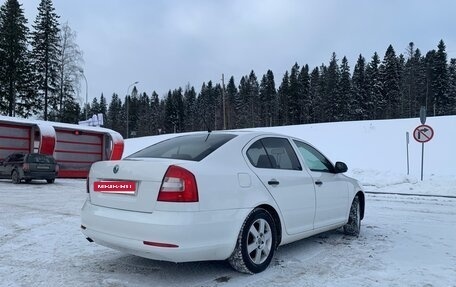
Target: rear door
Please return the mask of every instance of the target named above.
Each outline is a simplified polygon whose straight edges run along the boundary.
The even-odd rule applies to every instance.
[[[280,137],[265,137],[256,140],[253,144],[248,147],[246,154],[254,172],[274,198],[279,208],[283,218],[287,234],[295,234],[313,229],[313,225],[315,213],[315,191],[313,181],[307,170],[303,170],[295,153],[288,139]]]
[[[315,182],[316,196],[315,228],[323,227],[335,224],[339,224],[345,221],[349,205],[349,192],[345,177],[341,174],[334,173],[334,167],[330,161],[320,152],[309,144],[294,139],[294,142],[298,148],[299,152],[310,171],[310,173]]]

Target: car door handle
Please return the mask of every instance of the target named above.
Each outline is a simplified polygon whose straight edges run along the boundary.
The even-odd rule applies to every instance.
[[[322,181],[318,180],[314,183],[317,185],[320,186],[324,183]]]
[[[279,181],[278,181],[274,179],[270,180],[268,182],[269,185],[279,185]]]

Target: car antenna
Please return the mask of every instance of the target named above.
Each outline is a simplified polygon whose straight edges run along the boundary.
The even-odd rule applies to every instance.
[[[203,121],[206,127],[208,134],[205,140],[205,142],[206,142],[210,135],[212,131],[206,121],[206,117],[203,117]]]

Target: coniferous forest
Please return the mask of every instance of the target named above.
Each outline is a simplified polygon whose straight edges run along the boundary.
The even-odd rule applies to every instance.
[[[87,115],[104,113],[105,127],[118,131],[125,137],[134,137],[166,133],[183,132],[209,129],[214,130],[343,121],[385,119],[417,117],[421,106],[427,106],[427,116],[456,115],[456,59],[448,59],[444,40],[437,43],[436,49],[422,53],[411,41],[400,55],[390,44],[383,55],[375,53],[366,58],[361,54],[352,68],[345,57],[339,59],[335,52],[329,58],[329,63],[316,67],[295,63],[277,79],[270,69],[260,76],[253,71],[238,79],[231,76],[224,81],[203,83],[198,90],[192,85],[170,89],[168,94],[159,96],[154,90],[149,94],[133,88],[130,95],[113,94],[109,103],[103,94],[81,109],[76,97],[79,82],[83,76],[82,53],[76,43],[76,35],[66,23],[58,24],[59,17],[54,11],[51,0],[41,0],[38,9],[38,14],[30,31],[18,0],[6,0],[0,9],[0,114],[21,117],[37,117],[47,120],[76,123]]]

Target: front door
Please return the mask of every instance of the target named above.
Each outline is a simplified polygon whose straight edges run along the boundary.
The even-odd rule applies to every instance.
[[[317,228],[343,223],[346,219],[347,210],[349,203],[349,190],[343,175],[335,173],[335,169],[331,162],[321,153],[311,146],[303,142],[296,140],[293,141],[297,146],[299,151],[305,162],[315,183],[316,195],[316,209],[314,227]]]

